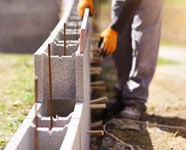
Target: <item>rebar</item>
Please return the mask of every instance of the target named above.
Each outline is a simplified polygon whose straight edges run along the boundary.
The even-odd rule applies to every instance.
[[[35,123],[34,138],[34,149],[37,150],[38,150],[38,134],[37,129],[38,125],[37,110],[37,98],[38,94],[37,96],[38,87],[38,83],[37,85],[38,81],[38,79],[39,78],[35,77],[35,89],[34,87],[35,91],[35,121],[34,119]]]
[[[79,24],[77,20],[76,27],[76,37],[78,41],[79,34],[78,30],[79,28]]]
[[[50,44],[48,44],[48,65],[49,69],[48,67],[49,71],[49,100],[50,106],[49,104],[50,110],[50,131],[53,127],[53,108],[52,93],[52,73],[51,68],[52,70],[51,65],[51,53]]]
[[[66,56],[66,23],[64,23],[64,56]]]

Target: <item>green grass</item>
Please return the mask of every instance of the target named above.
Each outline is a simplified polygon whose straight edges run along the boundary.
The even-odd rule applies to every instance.
[[[3,149],[4,147],[16,131],[22,122],[29,111],[33,103],[34,97],[34,84],[33,80],[34,76],[33,63],[33,55],[26,55],[10,54],[6,54],[0,53],[0,76],[1,80],[0,85],[0,121],[0,149]]]
[[[180,64],[178,62],[167,59],[161,58],[162,57],[158,58],[158,64],[159,66],[166,65],[173,65]]]
[[[162,39],[160,43],[161,46],[166,46],[180,48],[186,48],[186,43],[184,42],[174,41],[170,41],[164,40]]]
[[[165,0],[165,7],[185,7],[186,5],[186,1],[184,0]]]

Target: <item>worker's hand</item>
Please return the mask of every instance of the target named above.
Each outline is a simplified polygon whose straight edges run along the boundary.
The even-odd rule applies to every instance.
[[[112,54],[116,49],[117,43],[117,39],[118,33],[115,31],[110,27],[106,28],[100,35],[100,39],[103,39],[103,45],[104,43],[103,50],[106,54]]]
[[[77,7],[78,11],[78,15],[81,17],[83,17],[85,8],[89,8],[90,10],[90,16],[94,15],[93,14],[94,8],[93,1],[91,0],[79,0],[78,6]]]

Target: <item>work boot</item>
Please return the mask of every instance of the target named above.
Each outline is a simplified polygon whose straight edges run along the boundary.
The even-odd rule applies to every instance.
[[[121,93],[120,95],[119,93],[115,95],[113,99],[106,103],[106,109],[108,112],[115,113],[119,113],[124,107],[124,105],[121,100]]]
[[[144,109],[143,109],[137,105],[126,105],[122,111],[120,112],[119,117],[125,119],[130,119],[139,120],[144,112]]]
[[[113,87],[113,90],[115,94],[112,99],[108,102],[106,104],[106,111],[109,112],[114,113],[112,114],[119,113],[122,109],[123,111],[124,105],[122,102],[122,91],[118,89],[120,88],[117,87],[117,85]]]

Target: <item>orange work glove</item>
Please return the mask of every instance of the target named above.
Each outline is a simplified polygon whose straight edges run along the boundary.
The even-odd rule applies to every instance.
[[[90,10],[90,16],[94,15],[93,14],[94,8],[93,1],[91,0],[79,0],[78,7],[77,5],[78,15],[81,17],[83,17],[85,8],[89,8]]]
[[[110,27],[107,28],[100,34],[100,38],[103,39],[103,45],[104,43],[103,51],[107,54],[112,54],[116,49],[117,43],[117,39],[118,33]]]

